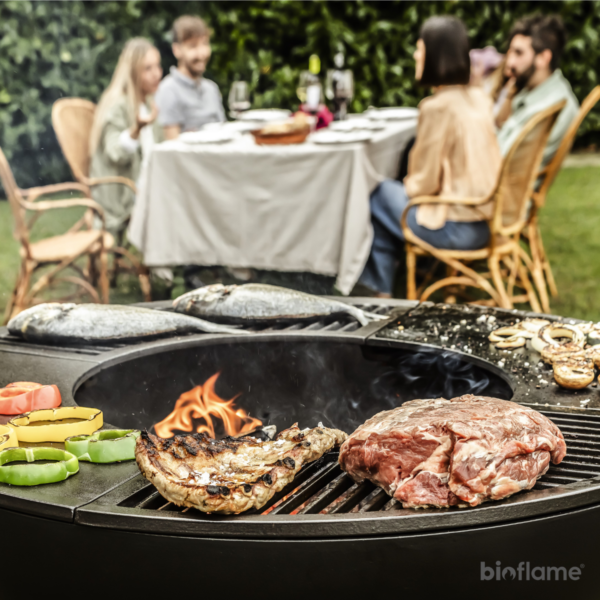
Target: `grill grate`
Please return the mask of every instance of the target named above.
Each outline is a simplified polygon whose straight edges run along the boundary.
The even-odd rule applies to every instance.
[[[401,504],[370,482],[356,483],[342,471],[337,463],[338,453],[330,452],[319,460],[304,467],[287,487],[272,498],[269,503],[258,511],[248,511],[237,518],[244,519],[254,516],[271,514],[290,515],[383,512],[402,509]],[[541,490],[583,481],[600,475],[600,417],[586,414],[565,413],[543,410],[536,406],[529,405],[548,417],[560,427],[567,444],[568,454],[560,465],[551,465],[547,473],[539,480],[533,489]],[[185,512],[189,510],[178,507],[162,498],[152,485],[148,485],[121,502],[119,506],[157,511],[170,511]],[[212,516],[193,510],[187,513],[199,519],[210,519]]]

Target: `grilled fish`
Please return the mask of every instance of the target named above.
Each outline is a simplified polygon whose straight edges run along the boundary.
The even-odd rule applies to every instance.
[[[373,320],[386,319],[384,316],[366,312],[342,302],[293,290],[265,284],[255,284],[233,285],[214,284],[186,293],[173,301],[174,311],[223,323],[243,323],[254,322],[258,323],[312,319],[324,316],[346,313],[364,325]]]
[[[139,339],[168,334],[180,334],[192,332],[225,333],[248,333],[233,328],[174,313],[130,306],[117,305],[57,303],[47,303],[35,306],[25,310],[9,321],[8,329],[11,334],[22,337],[28,341],[43,343],[88,342],[104,342]]]
[[[300,430],[297,424],[277,435],[273,441],[260,441],[251,436],[215,440],[202,433],[180,435],[167,440],[143,431],[136,443],[135,455],[137,463],[144,477],[151,482],[165,499],[179,506],[193,507],[204,512],[217,512],[221,514],[232,514],[263,506],[278,492],[291,482],[304,464],[315,461],[327,452],[345,441],[347,436],[343,431],[322,427]]]

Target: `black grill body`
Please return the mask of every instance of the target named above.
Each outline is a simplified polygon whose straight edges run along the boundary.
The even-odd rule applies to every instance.
[[[66,589],[85,589],[89,565],[101,565],[107,588],[130,592],[222,594],[230,589],[251,598],[274,593],[291,597],[413,593],[425,598],[443,594],[454,598],[460,589],[489,598],[561,597],[598,598],[600,575],[594,567],[600,557],[595,541],[600,512],[600,414],[596,388],[570,393],[552,384],[552,373],[529,348],[510,352],[494,349],[487,340],[489,330],[528,316],[521,312],[380,300],[367,308],[390,316],[390,321],[361,327],[349,320],[325,320],[309,324],[264,328],[253,336],[188,336],[128,345],[61,348],[29,345],[0,333],[0,386],[14,380],[57,381],[65,403],[101,407],[109,424],[121,427],[147,427],[168,414],[177,396],[220,370],[217,392],[226,399],[241,391],[240,407],[281,429],[299,420],[301,426],[334,425],[350,431],[374,413],[416,397],[450,396],[470,392],[512,399],[540,410],[558,424],[565,436],[569,452],[561,465],[553,466],[532,491],[470,509],[406,511],[371,483],[356,484],[340,470],[334,452],[305,467],[291,484],[259,511],[226,517],[180,509],[164,500],[131,463],[106,466],[80,463],[81,473],[63,483],[32,488],[0,487],[0,527],[18,553],[30,552],[32,547],[53,548],[36,569],[37,592],[66,559],[73,568]],[[524,577],[536,567],[553,567],[550,581]],[[5,589],[16,594],[22,583],[8,580]],[[522,564],[521,580],[510,576]]]

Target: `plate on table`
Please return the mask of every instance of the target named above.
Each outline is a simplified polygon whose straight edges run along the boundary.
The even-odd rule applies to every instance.
[[[373,136],[373,132],[369,131],[328,131],[322,130],[311,135],[310,141],[317,144],[335,144],[356,143],[367,142],[371,140]]]
[[[196,131],[185,132],[179,135],[178,140],[188,144],[217,144],[229,142],[235,139],[239,136],[239,132],[235,131],[221,127],[222,128],[213,128]]]
[[[417,118],[419,114],[419,110],[417,108],[409,107],[392,107],[388,108],[370,109],[363,114],[368,118],[373,120],[382,121],[380,120],[387,121],[404,120]]]
[[[269,122],[287,120],[291,115],[291,111],[280,109],[258,109],[254,110],[250,110],[240,114],[238,120],[242,121]]]
[[[341,131],[345,132],[362,130],[373,131],[381,130],[385,129],[385,124],[381,121],[377,121],[371,120],[365,117],[358,118],[354,118],[349,120],[335,121],[329,124],[328,129],[332,131]]]

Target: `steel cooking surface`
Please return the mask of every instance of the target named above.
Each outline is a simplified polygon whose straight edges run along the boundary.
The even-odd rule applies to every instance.
[[[531,315],[524,313],[479,307],[421,304],[405,302],[375,303],[347,300],[372,312],[391,315],[391,321],[361,327],[349,319],[323,319],[309,323],[262,328],[255,336],[182,336],[141,343],[65,348],[26,344],[0,332],[0,349],[15,374],[21,364],[42,373],[61,373],[63,399],[72,405],[75,391],[80,404],[106,400],[106,411],[130,404],[129,414],[147,410],[154,395],[166,397],[169,404],[158,417],[164,418],[181,392],[201,383],[230,361],[230,369],[222,371],[223,398],[241,392],[240,405],[262,419],[274,418],[280,429],[286,424],[281,416],[296,400],[288,398],[279,418],[268,407],[265,415],[256,412],[268,399],[289,397],[288,381],[296,381],[297,393],[311,399],[314,386],[323,382],[338,388],[338,399],[346,402],[360,394],[379,399],[381,406],[367,403],[359,412],[345,414],[347,432],[376,412],[391,407],[422,393],[437,393],[456,369],[447,367],[447,361],[468,367],[464,381],[478,387],[487,378],[496,387],[487,393],[514,400],[539,410],[555,421],[565,435],[569,452],[561,465],[551,467],[531,491],[517,494],[500,502],[488,502],[476,508],[406,510],[371,483],[356,484],[340,470],[334,452],[303,469],[294,481],[260,510],[232,516],[206,515],[193,509],[181,509],[162,499],[132,463],[118,465],[119,477],[112,483],[95,481],[95,473],[110,472],[105,469],[82,469],[79,484],[94,484],[94,497],[73,498],[63,517],[84,525],[142,532],[202,537],[262,539],[305,539],[384,535],[453,529],[517,521],[576,509],[600,502],[600,420],[596,390],[564,391],[553,384],[551,373],[530,348],[501,352],[486,340],[491,330]],[[266,379],[259,372],[251,382],[252,368],[239,368],[246,349],[272,346],[271,358],[285,349],[296,362],[272,367],[264,394],[258,392]],[[12,490],[2,487],[1,506],[44,516],[43,490]],[[301,426],[315,425],[322,418],[318,403],[309,405],[299,418]],[[202,360],[188,360],[187,368],[202,367],[193,379],[183,380],[171,369],[186,363],[179,358],[196,356]],[[330,346],[330,353],[307,352],[308,362],[298,359],[305,347]],[[106,420],[115,426],[130,426],[119,411]],[[409,379],[417,372],[417,384],[410,392],[402,376],[407,364]],[[77,482],[74,478],[60,487],[66,495]],[[385,390],[401,387],[402,398],[388,395]],[[431,365],[439,361],[438,377],[431,377]],[[315,364],[321,363],[322,374],[311,371]],[[141,391],[139,406],[130,399]],[[459,386],[447,392],[466,393]]]
[[[260,511],[249,511],[236,517],[241,520],[259,515],[278,514],[290,515],[383,512],[398,510],[402,508],[400,503],[388,495],[385,491],[368,481],[358,484],[342,471],[337,462],[338,456],[337,452],[330,452],[320,460],[304,467],[287,487],[276,495]],[[567,457],[558,465],[551,464],[547,473],[539,479],[534,489],[541,490],[578,482],[600,476],[600,417],[565,414],[549,411],[539,411],[554,422],[562,431],[568,446]],[[120,502],[119,506],[155,511],[163,511],[187,513],[192,517],[206,519],[207,515],[193,509],[178,507],[162,498],[151,484]],[[466,509],[452,508],[453,512]]]

